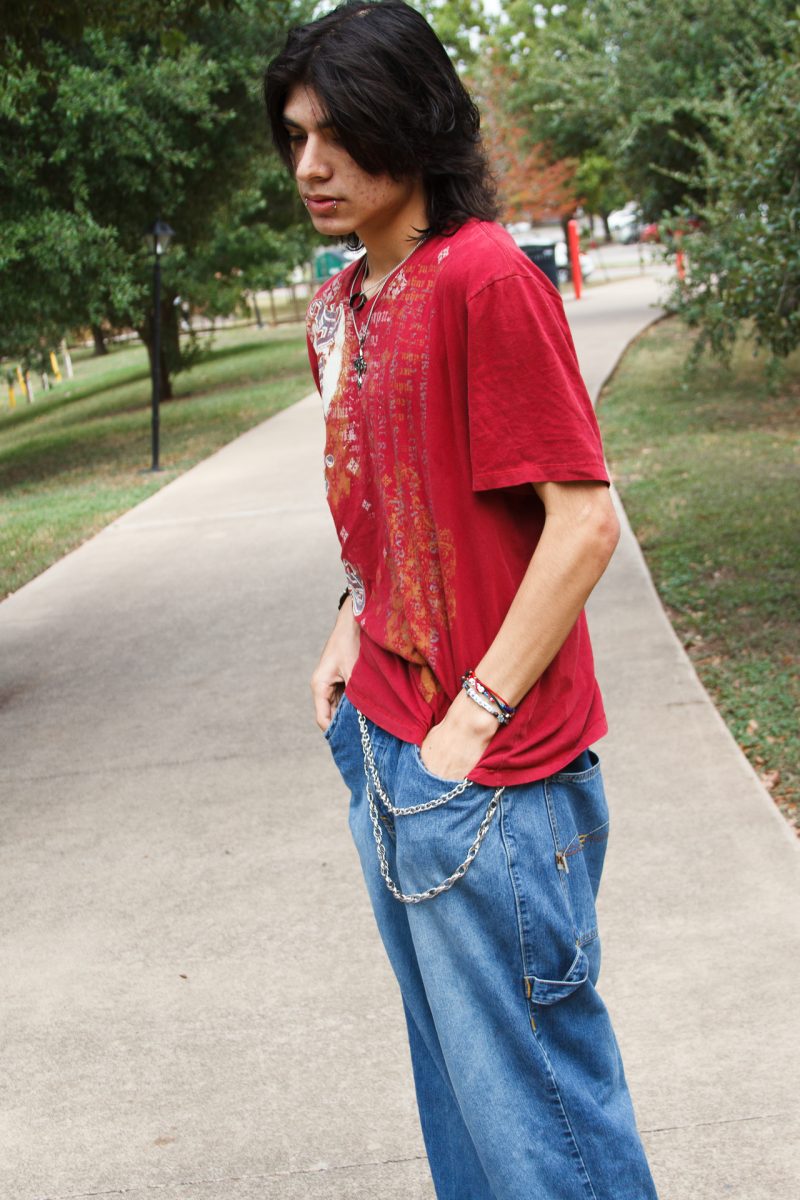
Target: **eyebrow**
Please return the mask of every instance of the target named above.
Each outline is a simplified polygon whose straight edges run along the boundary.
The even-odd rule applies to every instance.
[[[306,132],[305,128],[302,124],[283,113],[282,120],[284,125]],[[329,130],[334,127],[334,123],[329,117],[316,125],[316,130]]]

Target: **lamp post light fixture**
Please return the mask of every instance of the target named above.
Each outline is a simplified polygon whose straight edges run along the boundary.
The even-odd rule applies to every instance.
[[[152,393],[151,418],[152,462],[150,470],[154,472],[159,471],[159,415],[161,379],[161,258],[175,233],[167,223],[158,218],[145,236],[145,242],[154,257],[154,270],[153,293],[154,301],[152,343]]]

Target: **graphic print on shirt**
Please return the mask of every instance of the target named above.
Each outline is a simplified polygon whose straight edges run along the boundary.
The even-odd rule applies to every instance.
[[[366,595],[363,581],[356,567],[347,560],[343,558],[346,580],[352,599],[353,615],[358,618],[364,610],[366,599]]]
[[[429,500],[427,450],[424,426],[427,400],[429,303],[439,264],[416,264],[414,271],[404,269],[388,284],[372,317],[365,352],[367,371],[359,392],[352,367],[358,344],[349,315],[346,286],[337,276],[320,293],[309,310],[309,336],[317,359],[326,420],[325,471],[328,503],[335,521],[347,568],[358,574],[362,599],[363,627],[377,643],[421,668],[419,687],[428,701],[439,689],[435,674],[444,628],[455,620],[455,552],[452,531],[435,525]]]
[[[309,309],[308,318],[312,332],[312,341],[317,355],[323,411],[326,419],[337,388],[342,370],[346,328],[345,321],[345,311],[342,306],[330,308],[317,299],[313,301]]]

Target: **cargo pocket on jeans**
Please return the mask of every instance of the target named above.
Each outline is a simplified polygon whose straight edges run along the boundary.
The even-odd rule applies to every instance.
[[[535,1004],[550,1005],[567,997],[585,982],[589,974],[589,962],[582,948],[578,947],[573,961],[565,976],[559,980],[552,980],[533,977],[526,977],[525,982],[528,999]]]
[[[560,782],[556,789],[552,778],[507,789],[502,804],[501,829],[516,901],[524,990],[531,1006],[552,1005],[571,996],[594,975],[600,961],[591,885],[581,886],[577,894],[580,911],[576,914],[575,896],[570,885],[577,882],[583,867],[581,854],[576,866],[565,865],[561,853],[563,842],[554,829],[558,814],[562,830],[567,828],[565,807],[570,808]]]

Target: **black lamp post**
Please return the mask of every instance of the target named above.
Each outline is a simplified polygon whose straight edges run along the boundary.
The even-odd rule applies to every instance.
[[[161,378],[160,372],[161,346],[161,257],[167,250],[174,233],[171,227],[159,218],[145,236],[145,242],[154,256],[154,314],[152,340],[152,403],[151,414],[152,460],[151,471],[159,471],[159,413]]]

